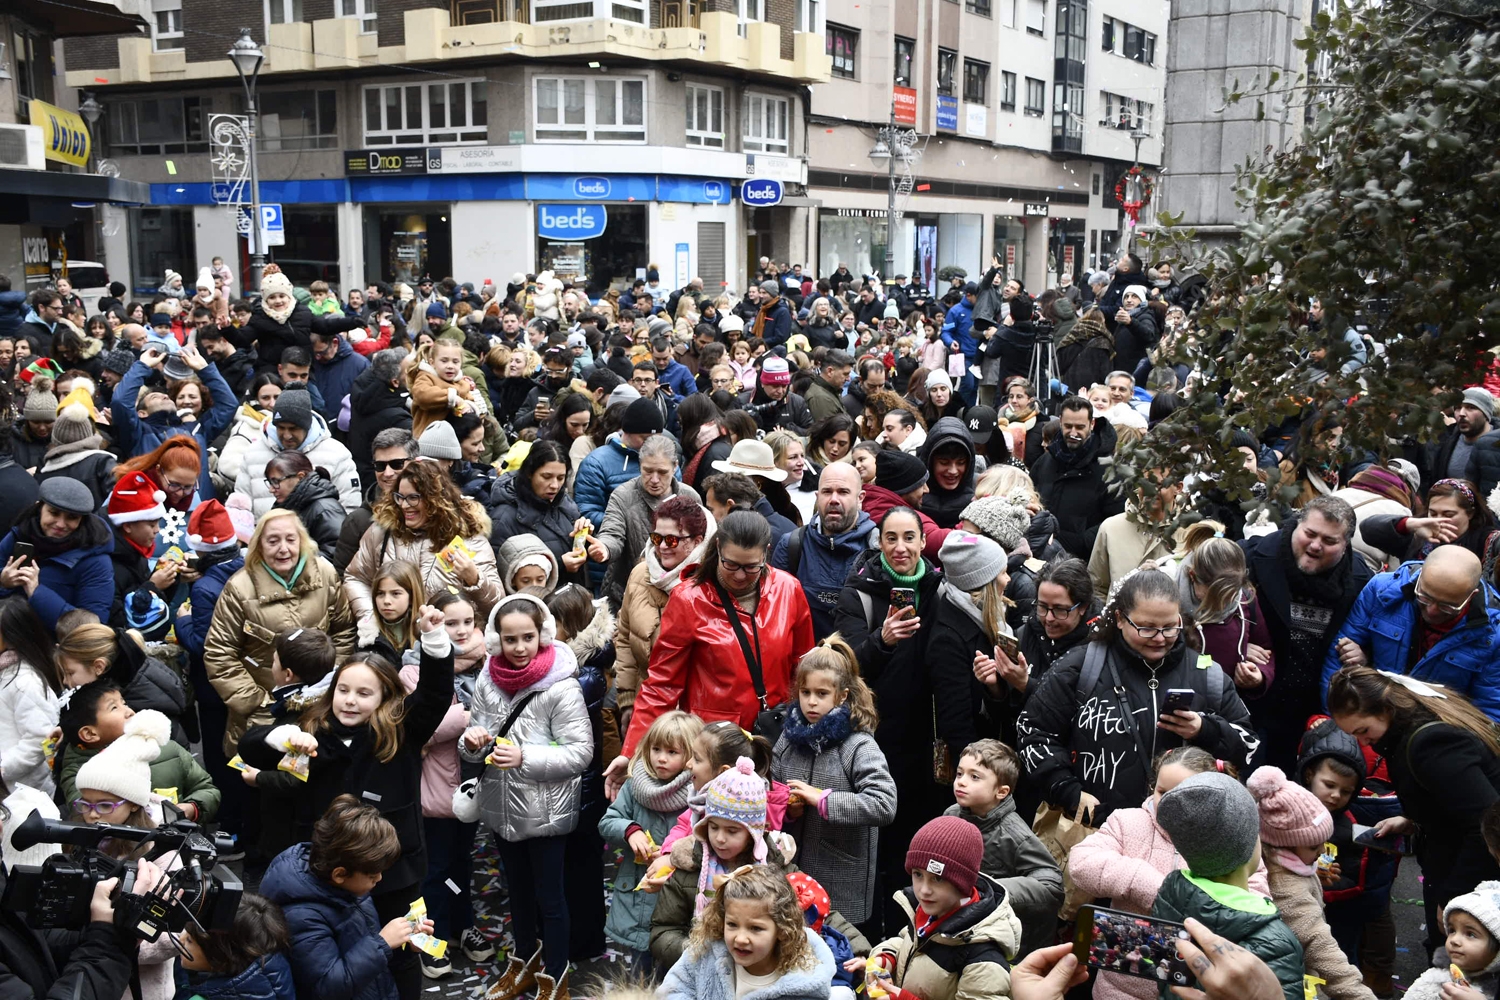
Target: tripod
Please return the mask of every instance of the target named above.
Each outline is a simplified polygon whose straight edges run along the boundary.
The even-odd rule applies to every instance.
[[[1036,392],[1037,410],[1050,414],[1053,397],[1051,382],[1052,378],[1059,370],[1052,324],[1038,321],[1035,325],[1036,335],[1032,355],[1028,370],[1028,378]]]

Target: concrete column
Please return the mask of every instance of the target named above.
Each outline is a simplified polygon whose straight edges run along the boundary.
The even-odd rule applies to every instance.
[[[362,205],[350,202],[343,202],[336,207],[338,238],[340,249],[340,293],[345,296],[350,288],[364,289],[366,280],[364,253],[365,249],[362,222]]]
[[[103,261],[112,281],[120,281],[133,291],[127,298],[133,297],[134,282],[133,265],[130,243],[130,233],[128,209],[114,204],[102,204],[100,208],[102,215],[103,245]]]

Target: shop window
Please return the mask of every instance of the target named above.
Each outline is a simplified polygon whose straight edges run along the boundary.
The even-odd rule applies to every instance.
[[[820,0],[795,0],[794,17],[794,31],[798,32],[814,34],[820,33],[823,29],[823,6]]]
[[[152,27],[153,47],[154,51],[169,51],[183,48],[184,41],[183,28],[183,15],[180,0],[177,0],[177,7],[155,10]]]
[[[398,281],[414,284],[422,274],[453,274],[451,225],[449,221],[448,205],[429,203],[406,205],[365,206],[363,222],[365,255],[370,274],[378,267],[381,280],[392,283]]]
[[[1014,111],[1016,107],[1017,85],[1017,77],[1015,73],[1007,71],[1002,71],[1002,79],[1001,110]]]
[[[1029,33],[1040,36],[1045,34],[1046,0],[1026,0],[1026,29]]]
[[[15,58],[14,80],[17,94],[18,121],[29,121],[29,102],[34,99],[50,103],[53,99],[52,85],[53,75],[50,42],[19,28],[12,35]],[[3,67],[4,48],[0,46],[0,67]]]
[[[641,79],[592,77],[538,77],[534,79],[535,141],[559,141],[644,142],[646,138],[645,123],[645,81]]]
[[[937,64],[937,86],[939,95],[952,96],[955,92],[955,82],[958,54],[954,50],[939,49]]]
[[[1045,112],[1045,81],[1029,77],[1025,79],[1026,89],[1026,100],[1024,112],[1027,116],[1042,117]]]
[[[103,120],[107,125],[108,148],[112,155],[139,155],[208,152],[204,124],[209,108],[205,99],[194,96],[153,99],[122,100],[109,102]]]
[[[488,141],[486,80],[443,82],[423,84],[373,85],[364,87],[364,132],[366,145],[375,146],[421,145],[429,143],[482,143]]]
[[[375,32],[377,27],[377,16],[375,8],[375,0],[338,0],[339,5],[338,9],[340,17],[359,19],[361,32],[366,34]]]
[[[687,116],[686,143],[690,145],[722,149],[724,145],[724,91],[720,88],[689,83],[687,87]]]
[[[167,268],[174,268],[184,260],[197,260],[193,211],[190,207],[143,207],[128,209],[128,228],[131,252],[131,272],[143,281],[132,290],[137,294],[153,293]]]
[[[785,99],[755,94],[746,94],[744,100],[742,131],[742,151],[772,153],[787,155],[790,149],[789,138],[789,102]]]
[[[988,63],[967,59],[964,62],[964,88],[963,97],[966,102],[977,104],[987,104]]]
[[[913,40],[897,37],[895,41],[894,56],[894,85],[908,88],[912,87],[912,68],[915,44]]]
[[[261,92],[258,97],[260,118],[257,139],[261,151],[287,151],[340,148],[337,121],[337,92],[332,89],[311,91]],[[235,113],[244,114],[243,99],[235,95]]]
[[[273,24],[296,23],[303,21],[303,0],[266,0],[266,24]]]
[[[829,23],[826,32],[826,51],[832,60],[832,74],[837,77],[855,79],[857,75],[857,50],[859,35],[858,31]]]
[[[285,205],[283,209],[285,245],[270,248],[272,258],[296,286],[304,287],[316,280],[321,280],[336,288],[340,285],[339,264],[339,242],[336,209],[332,206]]]

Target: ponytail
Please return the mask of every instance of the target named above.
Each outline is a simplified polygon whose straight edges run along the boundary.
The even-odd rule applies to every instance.
[[[826,672],[833,675],[835,686],[841,690],[855,731],[872,733],[878,725],[879,719],[872,691],[860,675],[857,657],[853,648],[836,632],[803,655],[799,663],[794,683],[799,686],[805,677],[814,672]]]

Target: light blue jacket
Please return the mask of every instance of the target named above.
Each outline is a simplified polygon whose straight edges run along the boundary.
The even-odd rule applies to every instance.
[[[716,940],[702,954],[697,953],[690,947],[668,973],[656,996],[662,1000],[736,1000],[734,966],[723,940]],[[812,969],[793,969],[767,987],[747,994],[743,1000],[827,1000],[836,970],[832,953],[820,937],[810,929],[804,928],[817,965]]]

